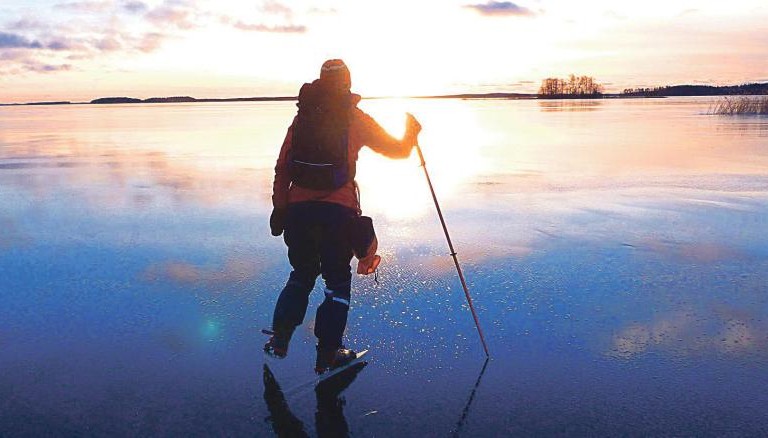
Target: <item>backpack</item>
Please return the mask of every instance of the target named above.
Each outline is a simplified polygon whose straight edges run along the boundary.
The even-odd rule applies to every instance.
[[[349,124],[352,105],[352,94],[347,90],[340,90],[336,87],[330,87],[324,82],[317,80],[311,83],[306,83],[301,87],[298,100],[298,114],[294,123],[291,150],[289,157],[289,169],[292,183],[305,188],[317,190],[335,190],[349,181],[350,173],[348,158],[348,142]]]

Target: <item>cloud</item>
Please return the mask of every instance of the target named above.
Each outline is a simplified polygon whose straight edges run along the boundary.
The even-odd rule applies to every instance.
[[[14,50],[6,50],[4,51],[0,51],[0,61],[15,61],[26,58],[28,56],[25,52]]]
[[[171,25],[186,30],[192,29],[198,26],[192,20],[194,17],[194,10],[193,6],[186,3],[170,1],[167,1],[160,6],[152,10],[145,15],[146,19],[153,24],[159,26],[166,26]]]
[[[23,74],[31,72],[45,74],[72,70],[75,68],[70,64],[53,64],[42,62],[30,57],[28,53],[22,52],[15,54],[0,53],[0,61],[7,61],[5,62],[0,62],[0,76]]]
[[[536,14],[531,10],[511,2],[505,2],[489,1],[488,3],[482,4],[465,5],[465,7],[476,11],[483,15],[490,16],[532,16]]]
[[[40,42],[28,39],[20,35],[16,34],[0,32],[0,49],[9,48],[17,48],[40,49],[44,47]]]
[[[73,69],[72,65],[68,64],[55,65],[40,63],[31,63],[25,65],[25,70],[28,71],[42,73],[48,73],[64,71],[69,71]]]
[[[289,19],[293,17],[293,10],[288,6],[276,1],[266,1],[262,6],[261,10],[266,13],[278,15],[281,15]]]
[[[87,50],[87,45],[83,43],[66,38],[57,38],[52,40],[45,45],[45,48],[56,51],[80,51]]]
[[[248,23],[241,20],[236,20],[230,17],[221,17],[221,22],[225,24],[231,24],[234,28],[245,31],[254,32],[281,33],[305,33],[308,28],[304,25],[299,25],[293,24],[294,11],[288,6],[277,1],[270,0],[263,3],[260,9],[263,15],[267,16],[266,19],[272,23],[276,22],[284,24],[268,24],[263,22],[255,23]],[[274,18],[278,16],[281,18]]]
[[[162,32],[151,31],[141,34],[133,34],[117,30],[104,32],[100,35],[96,34],[94,37],[87,40],[78,45],[74,43],[70,44],[70,48],[76,51],[75,55],[84,57],[83,59],[105,53],[124,52],[128,53],[133,52],[150,53],[158,49],[166,40],[170,38],[170,35]]]
[[[17,34],[5,33],[0,32],[0,49],[46,49],[55,51],[72,50],[84,49],[85,46],[67,38],[55,38],[44,44],[37,40],[31,40],[23,36]]]
[[[76,28],[69,22],[48,21],[37,16],[21,17],[0,31],[0,74],[5,75],[32,72],[46,73],[70,70],[75,67],[70,64],[60,64],[63,59],[75,64],[81,61],[92,60],[105,54],[132,54],[149,53],[155,51],[170,37],[184,31],[200,27],[201,14],[195,0],[164,0],[153,7],[141,0],[97,0],[69,1],[63,0],[53,6],[60,15],[89,14],[96,20],[79,23]],[[142,20],[141,26],[128,28],[122,25],[121,20],[127,15],[132,15]],[[288,13],[278,2],[268,2],[265,7],[275,12]],[[290,29],[276,28],[272,31],[290,31]]]
[[[32,30],[47,29],[48,25],[41,21],[34,18],[23,18],[11,24],[7,27],[12,30],[22,30],[20,31],[28,30]]]
[[[105,12],[111,8],[111,3],[106,1],[79,1],[75,2],[72,2],[56,4],[53,8],[79,13],[92,13]]]
[[[121,41],[117,38],[113,36],[107,36],[102,38],[95,43],[96,48],[103,52],[112,52],[120,50],[124,47]]]
[[[239,21],[234,24],[235,28],[246,31],[266,32],[277,33],[304,33],[308,29],[303,25],[276,25],[254,24],[249,24]]]
[[[71,49],[71,45],[66,41],[60,40],[59,40],[49,43],[46,47],[52,50],[67,50]]]
[[[166,35],[161,33],[152,32],[144,35],[141,39],[137,46],[137,47],[141,52],[148,53],[153,51],[160,47],[162,43],[167,37]]]
[[[147,5],[141,1],[130,0],[126,1],[122,4],[122,8],[128,12],[138,14],[143,13],[149,9]]]
[[[163,33],[151,32],[135,35],[115,30],[96,30],[90,31],[90,36],[69,38],[71,37],[53,36],[45,41],[28,38],[19,34],[7,33],[0,33],[0,76],[28,73],[51,73],[69,71],[75,68],[78,61],[91,60],[105,54],[122,53],[149,53],[158,49],[169,36]],[[62,59],[66,59],[69,63],[61,63]]]

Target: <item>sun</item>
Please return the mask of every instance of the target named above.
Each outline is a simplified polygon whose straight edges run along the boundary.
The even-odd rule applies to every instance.
[[[467,104],[461,101],[441,99],[376,99],[363,101],[360,108],[370,114],[389,132],[396,137],[401,137],[404,130],[406,112],[412,112],[423,126],[420,141],[428,170],[440,200],[450,203],[456,199],[463,184],[469,183],[488,166],[483,161],[480,150],[488,140]],[[361,205],[364,212],[373,212],[384,215],[391,219],[412,219],[429,213],[435,208],[416,151],[412,151],[411,156],[403,160],[391,160],[377,154],[364,147],[359,156],[356,176],[361,192]]]

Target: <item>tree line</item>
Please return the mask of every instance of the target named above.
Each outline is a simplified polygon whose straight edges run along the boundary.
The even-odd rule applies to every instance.
[[[587,76],[578,76],[571,74],[567,79],[555,78],[547,78],[543,80],[539,90],[539,95],[543,97],[552,98],[558,98],[573,97],[571,98],[601,97],[604,89],[603,85],[597,82],[593,77]]]
[[[691,85],[681,85],[646,88],[630,88],[624,89],[622,94],[626,96],[639,96],[648,97],[671,96],[707,96],[730,95],[764,95],[768,94],[768,83],[750,83],[741,85],[727,86]]]

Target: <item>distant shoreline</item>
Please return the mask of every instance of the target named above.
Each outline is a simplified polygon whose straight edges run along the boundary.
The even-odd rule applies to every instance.
[[[537,99],[544,100],[577,99],[658,98],[687,96],[691,97],[721,96],[730,95],[768,95],[768,83],[755,83],[732,86],[680,85],[660,87],[649,89],[628,89],[621,93],[609,93],[597,95],[566,95],[548,96],[532,93],[472,93],[424,96],[407,96],[404,98],[427,99],[506,100],[516,100]],[[0,106],[32,106],[55,105],[91,105],[149,103],[217,103],[240,102],[266,102],[297,101],[297,96],[272,96],[221,98],[196,98],[188,96],[175,96],[171,97],[154,97],[146,99],[142,99],[127,97],[104,97],[85,102],[57,101],[21,103],[0,103]],[[366,99],[377,99],[398,98],[394,96],[367,97]]]
[[[224,98],[197,98],[185,96],[179,97],[155,97],[146,99],[142,99],[126,97],[108,97],[95,99],[89,102],[76,102],[66,101],[44,102],[16,103],[0,103],[0,106],[31,106],[54,105],[97,105],[120,104],[131,104],[142,103],[146,104],[157,103],[190,103],[213,102],[254,102],[277,101],[294,101],[298,98],[294,96],[258,97]]]
[[[219,103],[242,102],[270,102],[297,101],[297,96],[279,96],[275,97],[218,98],[193,98],[178,100],[171,98],[152,98],[148,99],[124,98],[102,98],[87,102],[58,101],[54,102],[4,103],[0,103],[0,107],[23,106],[86,105],[142,104],[169,103]],[[422,96],[385,96],[363,97],[364,100],[395,99],[399,98],[414,99],[450,99],[473,100],[551,100],[586,99],[590,100],[605,99],[663,98],[667,96],[626,96],[619,94],[604,94],[598,97],[584,96],[573,96],[545,97],[535,94],[509,93],[498,93],[476,94],[465,94]]]

